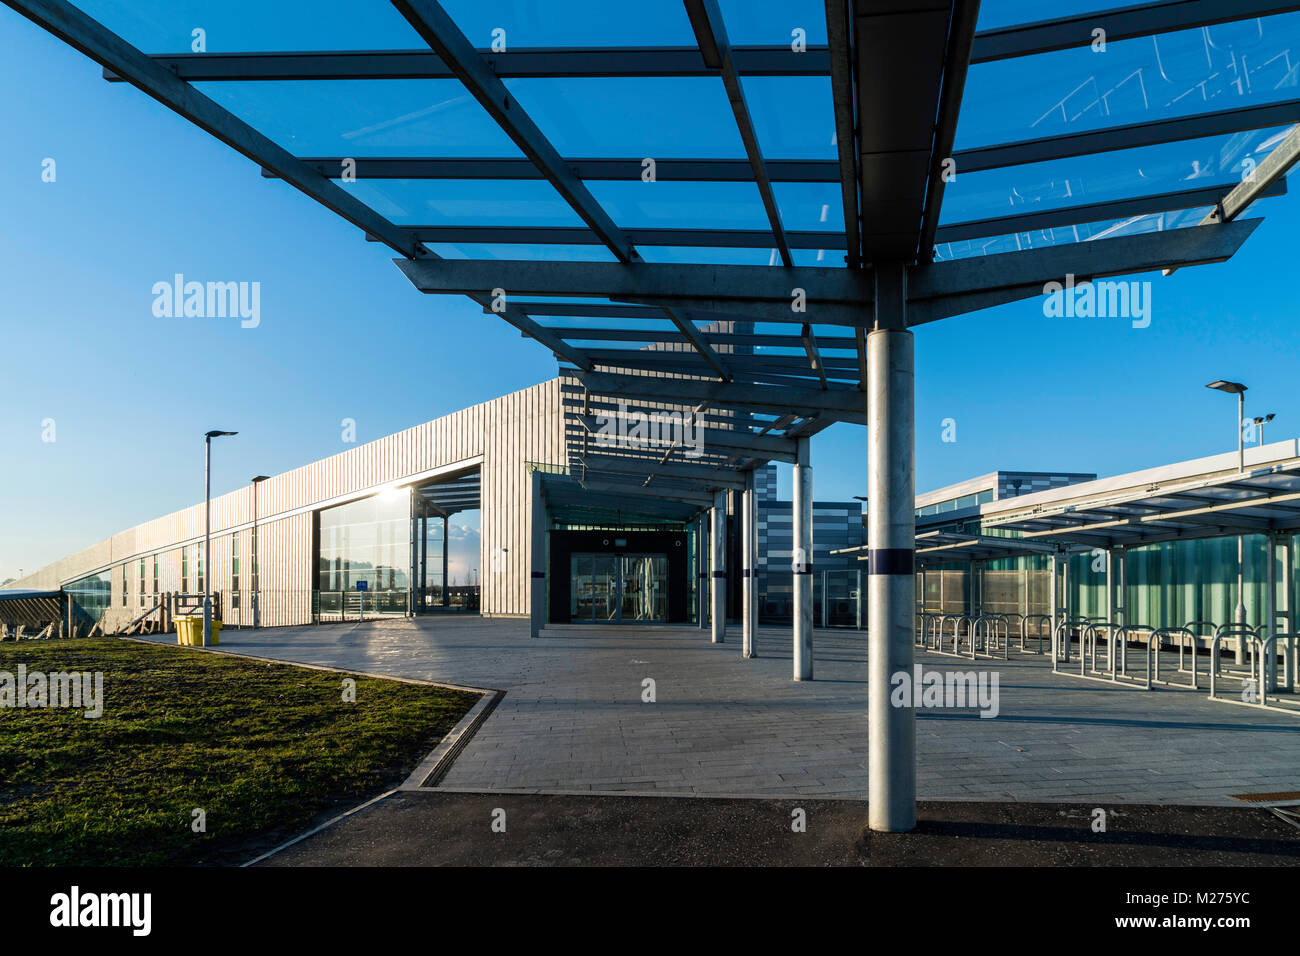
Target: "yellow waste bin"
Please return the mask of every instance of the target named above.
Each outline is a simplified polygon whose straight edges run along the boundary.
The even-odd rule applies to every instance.
[[[203,646],[203,619],[201,615],[176,615],[174,619],[177,631],[177,645],[199,647]],[[222,624],[220,620],[214,619],[212,623],[211,640],[211,646],[219,645],[219,636]]]

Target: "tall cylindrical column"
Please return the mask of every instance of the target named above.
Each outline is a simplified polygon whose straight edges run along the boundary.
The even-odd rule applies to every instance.
[[[449,570],[449,515],[444,514],[443,519],[443,527],[442,544],[443,548],[442,565],[443,574],[442,581],[442,604],[445,608],[450,606],[450,600],[449,589],[450,585]]]
[[[810,438],[801,436],[797,441],[793,479],[792,532],[793,626],[793,680],[800,681],[813,679],[813,533],[812,470],[810,466]]]
[[[696,523],[696,600],[698,625],[701,630],[709,627],[711,592],[709,584],[710,580],[710,555],[707,544],[708,534],[708,525],[711,518],[710,512],[701,512]]]
[[[916,822],[916,768],[915,713],[910,694],[899,707],[890,703],[894,675],[909,683],[913,680],[915,580],[914,573],[915,522],[914,505],[914,350],[912,334],[902,328],[878,328],[867,335],[869,449],[868,468],[869,628],[868,638],[869,742],[869,825],[874,830],[899,832],[913,829]],[[903,309],[905,277],[899,274],[892,289],[900,319]],[[877,316],[887,307],[880,293],[883,277],[878,275]]]
[[[742,554],[742,623],[743,627],[742,656],[748,658],[756,657],[757,599],[757,574],[756,563],[757,549],[755,472],[751,469],[745,473],[745,481],[741,505]]]
[[[1056,670],[1056,663],[1060,658],[1060,649],[1057,634],[1057,626],[1060,618],[1059,597],[1059,572],[1061,561],[1061,554],[1053,552],[1050,557],[1049,595],[1051,623],[1051,648],[1053,656],[1053,669]]]
[[[711,528],[710,540],[711,548],[711,570],[710,587],[711,609],[711,639],[713,643],[725,643],[726,625],[726,513],[727,503],[725,490],[715,491],[713,507],[710,512]]]

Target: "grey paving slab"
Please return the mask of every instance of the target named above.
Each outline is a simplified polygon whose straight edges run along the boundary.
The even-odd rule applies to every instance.
[[[396,619],[349,625],[223,632],[223,649],[242,654],[500,689],[508,693],[441,783],[459,789],[667,792],[698,794],[800,794],[862,798],[867,797],[866,638],[862,632],[816,632],[816,681],[792,682],[788,630],[761,629],[756,659],[741,659],[738,632],[734,641],[715,646],[697,627],[570,628],[530,641],[524,620],[441,617],[417,621]],[[1100,800],[1151,803],[1231,804],[1233,793],[1300,791],[1300,718],[1210,702],[1203,692],[1163,689],[1145,692],[1054,675],[1042,657],[1015,654],[1010,661],[969,660],[920,653],[917,659],[927,669],[999,673],[1000,716],[986,720],[972,710],[922,710],[918,712],[918,797],[1034,801]],[[655,703],[642,702],[643,680],[654,680]]]

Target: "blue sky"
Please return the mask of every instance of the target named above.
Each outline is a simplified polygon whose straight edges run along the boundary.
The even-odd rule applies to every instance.
[[[202,432],[213,427],[240,431],[214,452],[213,492],[241,487],[254,473],[274,474],[343,450],[341,420],[355,418],[358,442],[370,440],[553,376],[556,364],[547,352],[465,299],[421,295],[400,275],[386,249],[281,182],[262,179],[256,166],[131,87],[103,82],[99,67],[6,8],[0,10],[0,85],[7,90],[0,201],[8,226],[0,235],[0,313],[5,375],[0,395],[0,579],[31,570],[134,524],[190,504],[202,497]],[[1248,412],[1277,412],[1270,440],[1300,434],[1294,258],[1300,199],[1293,194],[1259,206],[1268,219],[1230,263],[1138,278],[1153,282],[1152,324],[1136,330],[1124,319],[1048,319],[1037,299],[917,328],[917,486],[920,491],[998,468],[1113,473],[1232,448],[1232,401],[1203,387],[1217,377],[1249,383]],[[157,318],[150,288],[178,272],[197,278],[261,282],[261,326],[242,330],[236,320]],[[842,499],[865,490],[866,444],[863,430],[841,424],[817,437],[813,451],[818,499]],[[57,181],[41,182],[43,159],[56,160]],[[956,420],[957,442],[940,441],[945,418]],[[55,442],[41,440],[46,419],[55,420]]]

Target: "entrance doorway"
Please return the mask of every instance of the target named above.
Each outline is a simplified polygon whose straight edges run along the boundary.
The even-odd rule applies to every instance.
[[[627,622],[666,622],[668,618],[668,557],[664,554],[573,553],[570,558],[570,606],[572,622],[622,623]]]

